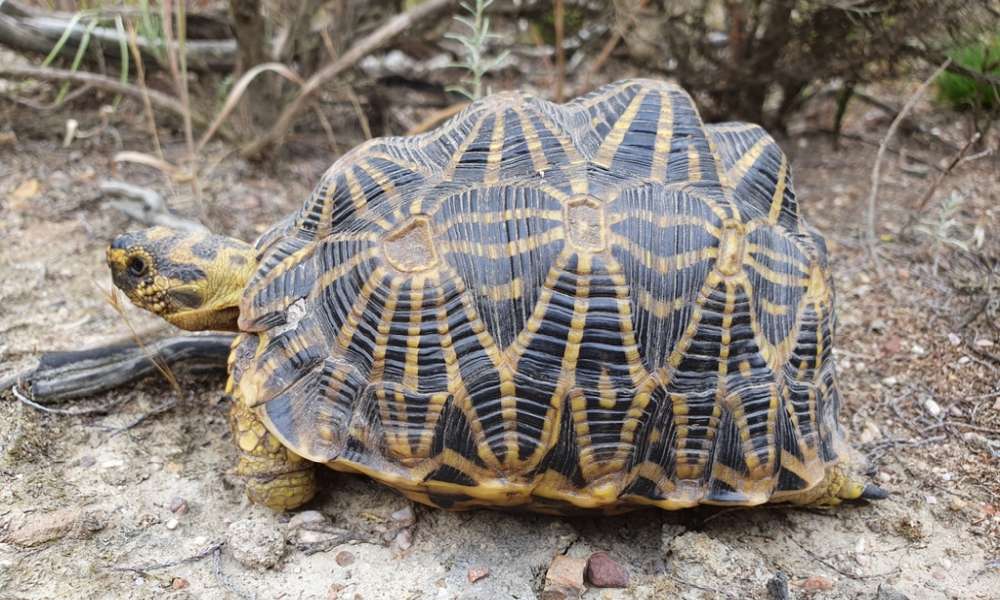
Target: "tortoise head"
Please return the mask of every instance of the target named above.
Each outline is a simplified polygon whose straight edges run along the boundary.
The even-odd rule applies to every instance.
[[[142,231],[123,234],[114,239],[107,251],[107,260],[114,284],[136,305],[160,316],[180,328],[190,330],[237,330],[240,300],[243,290],[255,268],[255,253],[253,247],[239,240],[201,232],[189,232],[160,227],[156,227]]]

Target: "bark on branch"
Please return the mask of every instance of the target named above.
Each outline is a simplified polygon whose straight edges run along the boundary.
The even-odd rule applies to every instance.
[[[73,56],[89,27],[85,18],[72,23],[72,16],[38,11],[21,7],[10,0],[0,3],[0,44],[19,51],[48,54],[68,29],[70,33],[63,50],[64,55]],[[187,39],[184,45],[189,69],[201,71],[231,71],[237,63],[237,45],[234,39],[207,40],[199,39]],[[90,31],[90,42],[84,57],[92,64],[100,63],[100,54],[110,60],[119,62],[123,39],[121,35],[115,28],[97,26]],[[137,43],[147,67],[161,65],[157,53],[166,51],[168,47],[178,45],[175,41],[168,45],[162,40],[151,40],[138,36]]]
[[[156,362],[171,369],[183,367],[195,373],[225,372],[233,334],[214,333],[206,335],[185,335],[158,340],[142,346],[133,343],[67,352],[55,352],[44,354],[36,368],[16,383],[20,389],[28,393],[32,399],[43,404],[56,401],[93,395],[133,382],[158,370]]]

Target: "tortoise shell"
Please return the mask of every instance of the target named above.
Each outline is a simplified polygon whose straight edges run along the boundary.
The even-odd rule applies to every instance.
[[[831,353],[833,298],[824,242],[800,217],[787,158],[766,131],[747,123],[703,124],[689,96],[675,85],[634,79],[613,84],[561,106],[521,93],[503,93],[478,101],[432,134],[371,140],[335,162],[300,210],[258,240],[259,267],[243,295],[239,325],[244,334],[234,355],[234,376],[243,399],[285,445],[307,459],[377,478],[422,502],[448,508],[504,506],[612,508],[645,503],[671,509],[704,503],[753,506],[816,485],[844,448],[837,418],[839,402]]]

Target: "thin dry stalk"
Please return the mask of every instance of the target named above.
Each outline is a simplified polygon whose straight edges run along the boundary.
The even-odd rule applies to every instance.
[[[633,13],[625,24],[615,28],[611,36],[606,42],[601,51],[584,74],[582,85],[583,90],[589,90],[592,78],[599,72],[623,38],[626,33],[634,26],[637,20]],[[640,0],[637,9],[641,10],[647,6],[649,0]]]
[[[876,202],[880,180],[882,162],[889,143],[893,137],[900,124],[906,117],[931,84],[951,63],[950,57],[937,68],[931,76],[926,79],[910,97],[892,122],[880,145],[871,174],[871,187],[867,205],[867,242],[870,253],[877,267],[880,267],[876,249],[877,241],[876,223],[877,219],[877,207]]]
[[[133,85],[123,83],[118,80],[90,72],[28,66],[13,66],[0,64],[0,77],[32,78],[48,81],[68,81],[85,84],[111,93],[127,95],[142,100],[144,95],[143,90]],[[157,91],[147,89],[146,93],[152,105],[183,117],[187,109],[177,99]],[[199,114],[191,111],[190,116],[199,126],[208,126],[208,120]]]
[[[137,35],[134,25],[131,20],[127,22],[128,38],[128,44],[136,66],[136,72],[147,124],[151,138],[152,138],[157,156],[162,160],[164,156],[160,142],[153,109],[149,96],[149,91],[146,84],[144,63],[138,46]]]
[[[463,101],[451,105],[434,111],[417,124],[407,131],[407,135],[414,135],[426,132],[435,127],[447,119],[459,113],[469,106],[469,102]]]
[[[130,331],[133,339],[150,361],[163,376],[171,387],[177,392],[181,393],[181,388],[177,378],[168,365],[164,363],[154,354],[148,350],[129,318],[125,310],[117,289],[112,288],[104,294],[106,299],[115,311],[119,314]],[[94,284],[100,289],[100,287],[95,280]]]
[[[909,217],[900,232],[900,237],[905,236],[911,227],[916,224],[928,203],[942,182],[961,162],[967,152],[981,137],[978,132],[971,136],[967,141],[959,150],[944,170],[939,173],[935,179],[922,196],[915,209],[911,212]]]
[[[565,11],[564,0],[555,0],[554,9],[555,44],[556,58],[556,74],[554,85],[553,97],[555,102],[560,103],[563,101],[563,92],[565,80],[565,60],[564,39]]]
[[[346,93],[360,124],[363,134],[366,140],[372,139],[372,133],[369,121],[363,110],[358,97],[351,86],[345,86]]]
[[[204,147],[211,139],[237,106],[254,79],[261,74],[268,71],[273,72],[301,86],[305,83],[298,74],[288,67],[280,63],[271,62],[257,65],[243,74],[230,91],[223,106],[216,115],[208,129],[203,134],[195,146],[194,152],[200,154]]]
[[[295,98],[286,105],[271,128],[256,139],[242,147],[240,153],[245,158],[255,158],[279,143],[293,126],[295,120],[325,83],[352,67],[359,61],[397,36],[445,8],[453,4],[455,0],[426,0],[407,11],[393,17],[358,42],[338,59],[321,69],[307,80]]]

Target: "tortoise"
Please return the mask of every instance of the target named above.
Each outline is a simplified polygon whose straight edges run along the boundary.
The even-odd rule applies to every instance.
[[[134,303],[187,330],[238,330],[229,361],[230,420],[249,499],[277,510],[293,509],[315,496],[315,464],[369,476],[424,504],[445,508],[518,507],[547,513],[594,509],[613,512],[649,505],[671,510],[702,504],[748,506],[771,502],[825,505],[886,494],[853,474],[850,451],[838,419],[840,403],[833,357],[834,297],[825,241],[801,216],[787,157],[761,126],[737,122],[705,125],[686,91],[664,81],[630,80],[611,84],[561,106],[521,92],[500,93],[477,101],[436,131],[416,136],[371,139],[335,162],[300,209],[262,235],[255,246],[222,236],[157,228],[118,236],[107,251],[114,282]]]

